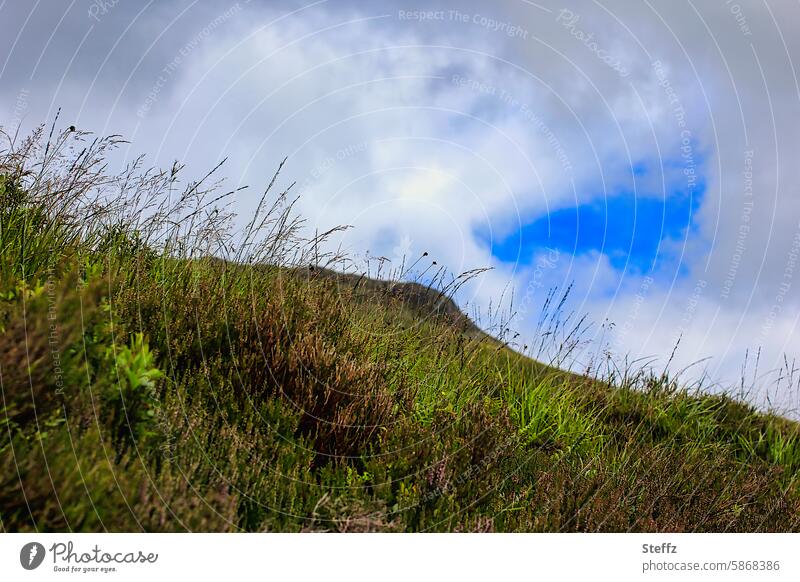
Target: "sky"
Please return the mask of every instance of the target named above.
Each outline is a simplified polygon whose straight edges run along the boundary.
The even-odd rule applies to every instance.
[[[61,114],[62,123],[100,134],[123,134],[130,142],[120,154],[123,162],[144,153],[153,166],[183,161],[190,175],[199,176],[225,158],[229,186],[250,185],[234,201],[242,217],[252,215],[261,189],[284,157],[283,185],[296,182],[298,209],[313,230],[353,225],[336,239],[359,265],[381,256],[396,265],[425,253],[452,272],[492,268],[462,289],[457,301],[473,314],[513,301],[517,348],[533,341],[541,306],[549,289],[572,287],[566,308],[594,323],[576,368],[607,350],[622,358],[665,364],[679,339],[671,366],[690,380],[706,377],[712,390],[739,385],[746,357],[755,402],[786,410],[799,406],[797,393],[774,381],[785,361],[800,356],[800,199],[797,158],[800,153],[800,87],[795,64],[800,56],[800,3],[655,0],[454,2],[261,1],[0,0],[0,126],[28,130]],[[751,364],[760,349],[759,369]]]

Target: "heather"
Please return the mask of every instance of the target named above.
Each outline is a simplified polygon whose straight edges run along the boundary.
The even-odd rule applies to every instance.
[[[118,137],[101,138],[54,126],[24,138],[4,135],[0,155],[0,523],[1,531],[534,531],[800,531],[800,431],[797,424],[728,396],[695,390],[663,370],[604,367],[577,374],[559,369],[559,357],[575,348],[583,321],[563,318],[561,294],[550,295],[544,311],[538,360],[510,348],[504,321],[474,323],[455,306],[459,289],[480,271],[450,277],[424,254],[380,273],[341,273],[349,258],[327,250],[337,230],[309,235],[294,210],[292,190],[278,169],[254,215],[243,225],[232,213],[231,197],[216,168],[198,180],[184,182],[181,166],[147,170],[141,158],[114,175],[107,172],[107,160],[120,142]],[[421,282],[408,282],[411,265],[430,274]]]

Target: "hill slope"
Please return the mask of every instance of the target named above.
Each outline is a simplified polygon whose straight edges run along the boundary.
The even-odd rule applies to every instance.
[[[555,370],[521,356],[481,333],[445,298],[424,288],[341,276],[332,272],[204,258],[148,243],[142,219],[87,222],[59,187],[77,183],[70,174],[46,180],[31,179],[25,164],[8,157],[0,164],[0,384],[2,388],[0,446],[0,526],[5,531],[310,531],[800,531],[800,436],[797,425],[724,397],[690,395],[665,377],[641,376],[637,382],[613,385]],[[210,232],[192,230],[195,242]]]

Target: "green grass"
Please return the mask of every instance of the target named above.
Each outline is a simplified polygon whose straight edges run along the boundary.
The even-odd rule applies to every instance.
[[[526,358],[473,328],[449,309],[430,310],[416,288],[391,288],[383,283],[295,267],[343,260],[320,252],[321,238],[304,240],[286,194],[269,194],[245,232],[233,229],[222,198],[206,180],[179,187],[177,170],[141,173],[136,166],[121,177],[104,176],[101,162],[114,141],[97,140],[71,154],[67,146],[88,137],[65,132],[47,141],[42,133],[0,149],[0,530],[14,531],[800,531],[800,431],[797,424],[726,397],[691,393],[664,375],[641,373],[610,382],[563,372]]]

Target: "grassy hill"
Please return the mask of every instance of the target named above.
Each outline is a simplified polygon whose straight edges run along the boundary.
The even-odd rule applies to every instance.
[[[563,372],[520,355],[478,330],[445,294],[416,284],[397,284],[337,273],[307,264],[335,264],[342,258],[319,254],[321,237],[303,241],[286,192],[272,196],[272,183],[247,228],[235,230],[212,176],[179,187],[177,166],[163,172],[142,172],[137,163],[118,176],[106,176],[103,161],[116,139],[93,140],[72,130],[48,137],[41,132],[0,148],[0,531],[800,531],[800,431],[797,424],[725,397],[691,394],[666,376],[645,372],[607,381]]]

